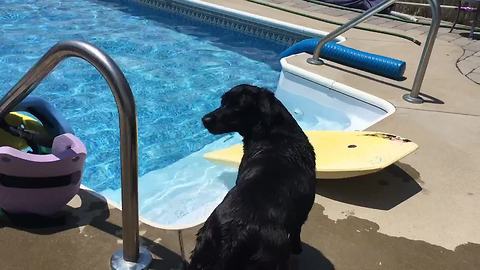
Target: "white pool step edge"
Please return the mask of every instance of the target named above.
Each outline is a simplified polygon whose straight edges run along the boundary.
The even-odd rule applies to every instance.
[[[140,222],[159,229],[176,231],[183,230],[195,227],[205,222],[202,220],[201,222],[195,223],[185,224],[173,226],[162,224],[143,218],[140,214],[139,216],[139,220]],[[94,196],[101,200],[106,202],[111,206],[121,211],[122,211],[122,205],[102,195],[94,190],[89,188],[81,183],[81,189],[88,191]]]
[[[287,72],[310,81],[314,83],[319,85],[324,86],[338,92],[354,98],[379,108],[385,111],[386,115],[378,119],[370,125],[372,125],[386,118],[395,112],[396,110],[395,106],[391,103],[385,100],[378,97],[355,88],[338,82],[334,80],[306,70],[291,64],[287,62],[288,57],[280,59],[282,70],[282,72]]]

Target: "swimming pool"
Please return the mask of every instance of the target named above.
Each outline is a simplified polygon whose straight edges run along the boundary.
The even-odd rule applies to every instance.
[[[203,129],[199,120],[202,115],[216,106],[220,95],[228,88],[239,83],[248,82],[274,88],[278,79],[279,65],[276,56],[284,46],[212,27],[170,14],[151,10],[139,6],[96,1],[9,1],[3,3],[0,8],[1,41],[0,46],[0,84],[3,95],[50,47],[60,40],[73,39],[85,40],[106,51],[119,65],[127,77],[135,96],[139,120],[140,174],[163,167],[199,149],[216,139]],[[46,98],[70,120],[77,135],[86,142],[89,154],[84,180],[85,185],[98,191],[119,187],[119,157],[118,141],[119,137],[117,113],[113,98],[108,87],[97,71],[82,61],[68,59],[33,93]]]
[[[208,215],[233,185],[235,177],[235,170],[210,164],[201,157],[204,152],[241,141],[237,134],[223,137],[210,135],[201,125],[200,117],[217,106],[221,95],[232,86],[242,83],[248,83],[276,89],[280,73],[278,54],[285,49],[286,45],[194,21],[185,17],[143,7],[130,1],[121,2],[84,0],[80,1],[35,1],[5,0],[0,8],[0,86],[0,94],[4,94],[50,47],[60,40],[73,39],[85,40],[104,50],[116,61],[125,73],[135,96],[139,123],[139,168],[140,212],[143,217],[158,223],[170,225],[188,224]],[[107,85],[92,67],[78,60],[67,60],[40,85],[34,94],[48,99],[71,123],[76,133],[86,144],[89,153],[83,180],[84,185],[106,196],[115,202],[120,202],[120,180],[118,119],[115,104]],[[321,116],[316,117],[315,126],[302,122],[303,127],[325,129],[348,129],[352,121],[338,110],[325,106]]]

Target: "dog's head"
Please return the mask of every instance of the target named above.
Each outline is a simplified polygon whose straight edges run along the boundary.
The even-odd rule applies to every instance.
[[[224,94],[221,99],[221,106],[215,110],[205,115],[202,119],[204,126],[213,134],[219,134],[233,132],[237,132],[244,136],[253,132],[259,133],[271,128],[272,124],[281,120],[283,115],[286,110],[280,102],[275,98],[273,93],[265,89],[254,86],[242,84],[234,87]]]

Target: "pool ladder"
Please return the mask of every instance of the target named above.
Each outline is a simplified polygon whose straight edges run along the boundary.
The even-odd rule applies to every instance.
[[[420,104],[424,101],[419,95],[420,91],[429,61],[440,24],[441,16],[441,8],[438,0],[428,0],[431,8],[432,16],[432,20],[428,34],[416,73],[411,91],[410,93],[403,96],[403,99],[411,103]],[[338,36],[352,28],[396,2],[396,0],[384,0],[377,5],[369,9],[336,29],[321,39],[315,49],[313,56],[307,60],[308,63],[316,65],[320,65],[324,63],[320,58],[320,52],[323,46],[330,41],[334,40]]]
[[[74,57],[80,58],[86,61],[96,68],[107,82],[115,99],[119,115],[120,136],[122,199],[123,249],[116,251],[111,258],[111,269],[125,269],[134,270],[147,269],[153,259],[150,253],[145,247],[139,245],[138,189],[138,157],[137,128],[137,117],[134,97],[127,81],[120,69],[110,57],[94,46],[85,42],[77,41],[66,41],[57,44],[50,49],[21,79],[0,101],[0,120],[33,91],[48,74],[53,71],[60,62],[67,58]]]

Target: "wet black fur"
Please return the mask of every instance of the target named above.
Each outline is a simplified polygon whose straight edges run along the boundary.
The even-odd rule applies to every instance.
[[[213,134],[220,134],[230,132],[238,132],[243,136],[244,146],[244,155],[240,165],[235,187],[229,191],[223,201],[213,212],[197,235],[197,242],[191,258],[189,270],[287,270],[290,253],[299,254],[301,249],[300,231],[314,202],[315,178],[315,158],[313,149],[306,136],[291,115],[270,91],[250,85],[240,85],[233,88],[222,96],[221,107],[205,115],[202,120],[206,128]]]

